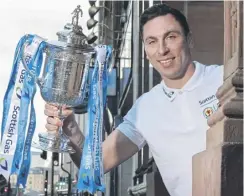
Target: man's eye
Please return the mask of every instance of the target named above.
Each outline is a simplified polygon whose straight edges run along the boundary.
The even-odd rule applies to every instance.
[[[150,45],[155,43],[155,41],[153,40],[151,41],[149,41],[148,44]]]
[[[172,40],[176,38],[176,36],[174,35],[170,35],[166,38]]]

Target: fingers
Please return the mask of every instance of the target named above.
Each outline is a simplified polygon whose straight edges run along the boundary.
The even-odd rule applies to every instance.
[[[52,105],[48,104],[45,104],[45,108],[44,113],[46,116],[58,117],[60,116],[60,112],[57,106]],[[72,109],[68,109],[64,106],[63,106],[61,115],[63,115],[61,116],[65,118],[67,117],[73,113]]]
[[[59,127],[63,125],[62,121],[58,118],[54,117],[48,117],[47,120],[47,124],[53,125]]]
[[[45,127],[47,130],[48,131],[53,132],[57,132],[59,127],[54,125],[50,124],[47,123],[45,126]]]
[[[45,108],[44,113],[47,117],[47,122],[45,126],[47,130],[48,131],[53,132],[54,130],[56,133],[59,128],[59,127],[63,126],[63,125],[62,121],[58,118],[60,116],[58,107],[50,104],[45,104]],[[65,108],[67,107],[63,107],[62,110],[62,117],[66,118],[68,116],[74,112],[70,109]]]
[[[66,117],[70,116],[73,112],[73,110],[71,109],[66,109],[65,106],[63,110],[62,108],[62,117],[66,118]]]
[[[45,105],[45,109],[56,110],[58,110],[58,107],[47,103]]]
[[[47,121],[46,125],[45,126],[47,130],[48,131],[52,131],[50,132],[56,131],[54,132],[58,131],[59,127],[63,126],[62,125],[62,121],[59,119],[55,117],[48,117],[46,121]]]

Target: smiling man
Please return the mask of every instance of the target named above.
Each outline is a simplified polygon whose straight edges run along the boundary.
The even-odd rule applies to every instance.
[[[192,42],[191,33],[185,17],[181,12],[164,4],[159,4],[151,7],[144,11],[140,18],[141,34],[144,45],[147,58],[162,77],[162,81],[148,92],[142,95],[136,102],[124,118],[124,122],[120,124],[114,132],[110,134],[103,144],[103,152],[104,168],[105,172],[117,166],[137,152],[147,143],[158,167],[167,189],[171,196],[192,196],[192,156],[197,153],[205,150],[207,123],[207,118],[218,109],[218,101],[215,94],[223,82],[223,66],[213,65],[207,66],[192,60],[191,52]],[[64,110],[63,112],[67,117],[63,124],[58,119],[52,117],[58,115],[58,111],[56,107],[46,104],[45,109],[45,113],[48,117],[46,126],[49,131],[56,131],[59,126],[63,126],[65,132],[71,140],[73,146],[77,152],[71,156],[74,162],[79,166],[82,153],[82,145],[84,138],[75,120],[71,110]]]

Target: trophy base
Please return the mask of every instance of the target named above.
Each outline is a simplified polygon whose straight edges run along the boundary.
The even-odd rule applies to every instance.
[[[46,151],[48,151],[60,153],[66,153],[71,154],[75,153],[75,151],[69,144],[69,139],[64,135],[59,136],[54,134],[46,133],[42,133],[40,134],[39,135],[39,141],[33,141],[32,143],[32,147]]]

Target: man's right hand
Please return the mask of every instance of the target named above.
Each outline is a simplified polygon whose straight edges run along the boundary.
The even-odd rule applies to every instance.
[[[45,107],[44,113],[47,117],[47,122],[45,126],[47,130],[48,131],[53,132],[57,132],[59,127],[63,126],[63,125],[62,121],[58,118],[59,116],[59,111],[58,107],[47,103],[46,102]],[[62,109],[62,116],[66,118],[67,117],[73,113],[72,109],[68,109],[64,106]]]
[[[59,114],[58,107],[46,103],[45,108],[45,115],[48,116],[47,120],[46,129],[50,132],[56,132],[60,126],[63,126],[63,130],[65,134],[69,137],[72,146],[76,152],[75,154],[71,154],[71,157],[77,167],[80,167],[80,161],[82,153],[82,145],[84,141],[84,137],[82,133],[79,128],[79,126],[75,120],[75,118],[69,115],[72,115],[73,111],[64,107],[62,110],[62,116],[66,117],[70,116],[71,117],[64,120],[64,127],[62,121],[58,118]],[[119,130],[115,130],[109,135],[103,143],[102,148],[103,153],[104,169],[104,173],[109,171],[135,154],[139,150],[137,146],[126,136],[121,132]]]

